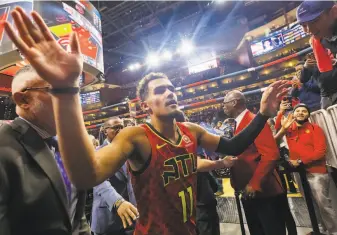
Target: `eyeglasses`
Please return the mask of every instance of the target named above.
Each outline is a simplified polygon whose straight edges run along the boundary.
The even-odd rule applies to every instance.
[[[225,104],[229,103],[233,101],[238,101],[240,99],[231,99],[233,100],[225,101],[222,103]]]
[[[34,90],[38,90],[48,92],[51,90],[51,87],[47,86],[43,87],[28,87],[23,89],[22,92],[30,91]]]
[[[109,126],[104,128],[104,130],[111,129],[115,130],[116,131],[123,129],[124,127],[120,125],[116,126]]]

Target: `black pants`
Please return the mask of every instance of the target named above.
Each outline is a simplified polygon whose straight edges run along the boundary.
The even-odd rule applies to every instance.
[[[284,194],[276,196],[264,198],[246,199],[248,200],[242,199],[242,202],[245,213],[246,218],[248,227],[251,235],[286,235],[286,231],[285,212],[285,206],[290,206],[285,205]]]
[[[297,232],[296,223],[291,212],[288,201],[287,196],[285,193],[280,200],[280,203],[282,199],[283,210],[281,211],[285,220],[286,226],[288,233],[288,235],[297,235]]]
[[[337,189],[337,169],[333,167],[327,167],[329,168],[329,172],[331,177],[332,178],[334,183]]]
[[[220,235],[220,230],[219,219],[218,214],[216,209],[216,205],[197,205],[196,210],[196,220],[197,234],[200,235]]]

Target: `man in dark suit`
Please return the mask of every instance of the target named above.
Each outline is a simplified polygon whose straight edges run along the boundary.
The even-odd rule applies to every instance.
[[[2,125],[0,131],[0,235],[60,235],[64,234],[83,235],[90,235],[90,230],[84,216],[85,193],[77,191],[66,177],[55,142],[52,138],[56,134],[56,130],[51,99],[48,89],[48,85],[44,80],[40,79],[34,69],[30,66],[26,66],[17,72],[12,83],[12,90],[13,98],[16,104],[16,111],[19,117],[14,120],[10,125],[6,124]]]
[[[242,202],[250,232],[251,235],[286,235],[285,218],[285,214],[284,209],[288,206],[284,190],[278,175],[275,169],[276,164],[279,157],[279,152],[270,127],[266,124],[264,128],[255,140],[253,144],[248,147],[238,158],[237,163],[232,167],[231,174],[231,183],[235,191],[241,191],[243,194]],[[224,112],[230,117],[235,119],[236,127],[234,132],[236,136],[239,133],[253,120],[254,116],[246,107],[246,101],[244,95],[238,91],[233,91],[228,93],[224,99]]]
[[[117,173],[99,185],[93,188],[93,200],[91,224],[91,230],[96,235],[128,235],[133,233],[133,224],[132,219],[134,215],[138,218],[138,211],[135,206],[136,202],[131,183],[131,179],[128,173],[126,164],[124,164],[118,171]],[[106,138],[103,143],[99,148],[101,148],[109,144],[123,127],[123,120],[117,117],[113,117],[106,121],[103,126],[102,130]]]

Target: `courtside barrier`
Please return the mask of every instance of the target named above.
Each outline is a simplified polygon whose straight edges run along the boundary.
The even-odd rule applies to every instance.
[[[231,73],[217,77],[197,82],[187,85],[179,87],[178,87],[174,90],[178,91],[187,88],[198,86],[203,84],[212,82],[217,81],[222,79],[236,76],[244,74],[250,72],[255,71],[259,71],[265,68],[275,65],[302,55],[303,55],[312,51],[312,50],[311,46],[301,51],[282,58],[276,60],[259,66],[250,68],[243,70]],[[138,102],[140,98],[135,99],[118,103],[100,108],[101,109],[96,109],[85,111],[84,110],[83,114],[87,114],[96,113],[104,110],[123,105],[126,105],[131,102]]]
[[[327,109],[328,117],[330,138],[332,143],[332,145],[335,151],[335,154],[331,160],[329,165],[330,165],[335,168],[337,168],[337,105],[333,105]]]
[[[336,123],[333,119],[329,114],[329,112],[323,109],[311,113],[310,117],[310,121],[319,125],[323,130],[325,134],[327,142],[327,147],[326,160],[327,164],[335,168],[337,168],[337,143],[336,145],[337,138],[336,127],[335,123]],[[335,114],[336,116],[337,112],[337,109],[336,111],[337,106],[334,106],[330,108],[330,113]]]

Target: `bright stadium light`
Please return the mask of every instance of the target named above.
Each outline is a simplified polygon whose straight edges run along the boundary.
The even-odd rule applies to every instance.
[[[221,4],[225,2],[227,0],[215,0],[216,3]]]
[[[135,68],[133,64],[132,64],[130,65],[129,65],[128,69],[131,71],[133,71]]]
[[[130,71],[137,70],[142,66],[138,63],[134,63],[136,64],[131,64],[128,68]]]
[[[167,60],[171,60],[172,58],[172,53],[171,52],[166,50],[166,51],[163,52],[162,57],[163,59]]]
[[[150,66],[154,67],[159,65],[159,58],[156,54],[152,53],[150,53],[147,58],[146,61],[148,65],[148,66],[152,67]]]
[[[139,69],[141,66],[139,63],[135,63],[134,66],[135,69]]]
[[[194,46],[192,42],[188,40],[183,40],[179,49],[178,50],[181,54],[186,55],[190,54],[194,49]]]

